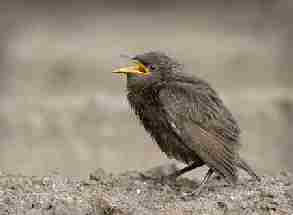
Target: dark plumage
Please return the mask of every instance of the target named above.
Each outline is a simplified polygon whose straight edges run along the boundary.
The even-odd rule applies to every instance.
[[[199,166],[206,164],[210,169],[203,183],[205,184],[214,171],[220,175],[229,183],[235,184],[237,180],[237,166],[245,170],[252,176],[259,179],[254,172],[239,155],[238,151],[240,144],[239,140],[240,130],[237,123],[230,112],[223,103],[217,94],[208,83],[198,78],[185,74],[181,65],[174,60],[162,53],[156,52],[143,53],[132,58],[138,64],[135,66],[121,69],[116,71],[118,73],[127,73],[127,88],[128,92],[127,97],[131,106],[145,128],[155,140],[162,151],[166,153],[169,158],[174,158],[189,165],[171,176],[176,177]]]

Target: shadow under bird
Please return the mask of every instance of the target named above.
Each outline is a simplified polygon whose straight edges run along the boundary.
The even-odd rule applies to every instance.
[[[245,161],[239,156],[240,140],[240,128],[231,113],[223,103],[214,89],[205,81],[196,77],[186,74],[182,65],[172,58],[160,52],[148,52],[131,57],[133,65],[128,67],[117,69],[113,73],[126,74],[127,78],[127,98],[132,108],[146,130],[156,142],[160,148],[169,158],[173,158],[187,164],[186,167],[171,174],[168,178],[176,179],[180,175],[203,165],[207,165],[209,169],[198,189],[199,191],[206,184],[214,172],[220,175],[230,184],[235,185],[238,178],[237,167],[241,168],[254,178],[259,181],[260,179]]]

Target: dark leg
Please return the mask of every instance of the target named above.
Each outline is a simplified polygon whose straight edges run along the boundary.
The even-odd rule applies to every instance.
[[[176,178],[185,173],[203,165],[204,163],[201,161],[197,161],[179,170],[175,171],[172,173],[168,175],[164,175],[160,177],[153,176],[149,176],[144,174],[141,174],[141,175],[143,178],[152,180],[159,181],[161,183],[165,184],[170,182],[174,182],[176,179]]]
[[[168,176],[166,177],[169,177],[173,179],[175,179],[181,175],[198,167],[202,166],[202,163],[195,162],[193,163],[192,164],[185,167],[181,169],[176,171]]]
[[[207,183],[214,172],[215,171],[210,168],[205,176],[203,180],[195,191],[192,192],[191,195],[195,195],[198,196],[201,192],[204,187]]]

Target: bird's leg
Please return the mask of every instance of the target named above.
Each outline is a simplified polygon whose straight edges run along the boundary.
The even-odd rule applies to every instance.
[[[165,184],[169,182],[173,182],[177,179],[176,178],[185,173],[203,165],[201,162],[193,162],[193,163],[179,170],[177,170],[172,173],[168,175],[164,175],[156,178],[157,177],[150,176],[143,174],[141,174],[142,177],[146,179],[150,179],[153,180],[158,181],[163,184]]]
[[[174,179],[175,179],[181,175],[196,168],[203,165],[200,162],[200,164],[196,162],[193,163],[181,169],[176,171],[168,176],[167,177]]]
[[[189,165],[166,176],[162,176],[160,180],[161,182],[161,183],[165,184],[169,182],[173,182],[177,179],[176,178],[183,174],[196,168],[202,166],[202,163],[200,162],[193,162],[193,163]]]
[[[215,171],[211,168],[210,168],[202,181],[196,190],[190,193],[191,196],[198,196],[201,192],[202,190],[205,186],[211,177],[214,172]]]

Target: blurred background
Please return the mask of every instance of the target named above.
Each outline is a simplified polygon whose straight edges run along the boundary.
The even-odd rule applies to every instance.
[[[125,96],[125,78],[110,73],[113,69],[128,63],[120,54],[134,54],[154,50],[161,50],[176,58],[185,65],[186,70],[207,80],[219,91],[221,96],[239,121],[242,128],[242,154],[257,171],[263,173],[272,173],[287,169],[293,171],[293,70],[293,44],[293,2],[289,0],[241,0],[197,1],[179,3],[175,1],[69,1],[1,1],[0,12],[0,169],[7,172],[31,175],[42,175],[56,170],[62,174],[86,178],[87,174],[100,166],[110,172],[117,173],[128,170],[144,170],[160,164],[173,162],[164,156],[139,124],[128,106]]]

